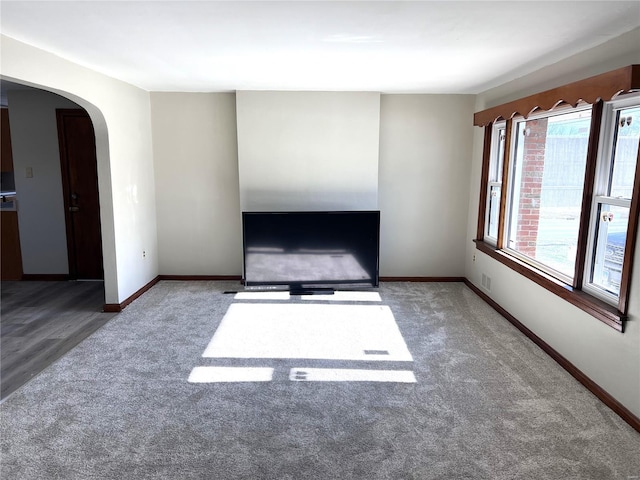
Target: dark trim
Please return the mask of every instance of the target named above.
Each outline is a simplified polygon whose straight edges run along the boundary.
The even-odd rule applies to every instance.
[[[420,277],[422,276],[414,277],[399,277],[388,276],[384,277],[379,277],[380,282],[460,282],[464,281],[464,277]]]
[[[583,283],[588,243],[588,233],[590,224],[592,200],[593,196],[596,173],[597,159],[604,102],[601,99],[592,106],[590,132],[586,157],[586,165],[583,184],[583,192],[581,204],[581,211],[576,251],[576,260],[574,269],[573,288],[579,288]]]
[[[72,277],[68,274],[23,274],[21,278],[24,281],[69,281]]]
[[[117,304],[106,304],[102,307],[104,312],[120,312],[127,306],[155,285],[160,280],[160,276],[157,276],[121,303]]]
[[[529,265],[513,257],[491,245],[479,240],[474,240],[477,249],[517,272],[584,311],[618,331],[623,332],[626,316],[615,307],[588,294],[563,283],[540,270],[535,270]]]
[[[540,109],[549,111],[558,106],[568,104],[575,107],[580,101],[592,104],[601,99],[607,101],[611,100],[619,94],[629,92],[640,88],[640,65],[631,65],[538,93],[481,111],[474,114],[474,126],[484,126],[499,119],[507,120],[517,115],[527,118],[531,113]]]
[[[159,280],[166,280],[189,281],[241,281],[242,277],[239,275],[159,275]]]
[[[242,277],[239,275],[159,275],[159,280],[195,281],[236,281],[243,283]],[[379,282],[462,282],[465,277],[432,277],[410,276],[388,276],[386,277],[379,277]]]
[[[498,216],[498,227],[497,246],[501,248],[505,242],[505,228],[504,228],[506,220],[506,207],[508,191],[509,179],[511,171],[511,148],[513,124],[512,119],[507,119],[505,127],[505,141],[503,157],[503,163],[501,185],[501,192]],[[482,161],[490,162],[490,158],[488,157]]]
[[[484,238],[485,227],[487,211],[488,181],[489,177],[490,159],[492,142],[493,124],[489,123],[484,129],[483,160],[481,175],[481,182],[480,197],[478,213],[477,238]]]
[[[123,307],[119,304],[104,304],[103,308],[103,312],[112,313],[116,313],[121,312]]]
[[[464,283],[482,299],[492,307],[539,347],[585,387],[633,428],[640,433],[640,418],[635,415],[606,391],[592,380],[568,360],[527,327],[514,317],[507,311],[467,279],[465,278]]]
[[[194,281],[238,281],[243,284],[242,276],[238,275],[159,275],[160,280]],[[410,276],[390,276],[386,277],[379,277],[379,281],[384,282],[462,282],[465,277],[432,277]]]

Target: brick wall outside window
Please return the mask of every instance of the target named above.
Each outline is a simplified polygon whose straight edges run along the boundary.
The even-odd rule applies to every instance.
[[[517,223],[516,250],[535,259],[539,223],[541,190],[544,168],[547,131],[547,117],[542,119],[527,121],[523,145],[523,155],[522,172]]]

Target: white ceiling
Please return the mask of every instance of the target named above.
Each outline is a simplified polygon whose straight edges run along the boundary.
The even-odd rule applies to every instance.
[[[402,2],[394,1],[319,2],[293,1],[286,2],[258,1],[215,2],[211,1],[1,1],[1,33],[150,91],[319,90],[448,93],[478,93],[609,40],[640,25],[640,2],[596,1],[545,2],[537,1],[443,1]]]

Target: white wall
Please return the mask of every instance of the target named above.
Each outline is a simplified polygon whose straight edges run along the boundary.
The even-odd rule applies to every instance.
[[[24,274],[68,274],[68,263],[64,205],[63,197],[56,114],[56,108],[79,108],[78,105],[63,97],[39,90],[16,90],[8,92],[9,113],[12,141],[15,182],[18,199],[18,216],[23,270]],[[33,178],[26,178],[26,167],[32,168]]]
[[[382,95],[381,101],[379,201],[381,213],[381,247],[380,260],[381,276],[463,276],[467,218],[469,197],[468,188],[473,129],[472,122],[474,95]]]
[[[640,417],[640,244],[636,249],[632,280],[628,322],[625,333],[620,333],[530,281],[498,262],[476,250],[471,240],[476,233],[480,175],[482,160],[482,129],[475,127],[473,161],[471,174],[469,212],[466,241],[466,277],[480,288],[482,272],[492,277],[491,290],[487,294],[636,415]],[[640,64],[640,29],[631,32],[598,47],[482,94],[477,98],[476,111],[513,99],[631,64]]]
[[[236,128],[235,95],[231,93],[151,93],[151,102],[155,172],[157,196],[159,273],[173,275],[240,275],[242,255]]]
[[[372,113],[373,120],[380,118],[379,147],[369,118],[367,129],[368,163],[355,165],[364,170],[379,190],[379,206],[382,211],[381,242],[381,274],[387,276],[463,276],[467,213],[468,203],[469,160],[471,153],[473,95],[382,95],[379,109]],[[241,271],[240,198],[236,141],[234,94],[152,93],[151,98],[158,220],[159,270],[161,274],[188,275],[239,275]],[[316,96],[297,92],[269,92],[268,101],[259,103],[264,108],[273,99],[279,99],[277,111],[286,125],[278,129],[271,120],[265,127],[259,114],[248,121],[260,124],[258,144],[270,143],[275,150],[287,149],[288,138],[294,138],[292,150],[302,154],[306,145],[300,138],[308,138],[310,146],[319,143],[312,135],[319,130],[317,125],[300,135],[281,134],[299,127],[301,117],[321,118],[328,123],[341,123],[343,114],[339,113],[335,122],[325,110],[300,111],[300,106],[315,105]],[[252,155],[262,158],[263,166],[246,167],[256,190],[271,191],[269,180],[256,173],[265,169],[274,174],[279,203],[260,197],[255,208],[300,208],[300,203],[284,203],[295,197],[295,188],[286,183],[293,179],[301,183],[318,182],[317,193],[331,198],[339,182],[320,183],[312,168],[301,168],[292,174],[289,165],[277,154],[256,148]],[[362,180],[358,177],[342,188],[341,193],[355,191]],[[359,94],[330,95],[345,105]],[[349,161],[344,159],[329,172],[337,177]],[[348,150],[354,148],[345,140],[329,149]],[[282,103],[293,111],[291,118],[285,115]],[[343,208],[354,208],[347,195]]]
[[[369,92],[266,92],[242,91],[236,93],[237,111],[240,194],[242,210],[377,210],[378,166],[380,94]]]
[[[102,237],[105,273],[105,302],[119,304],[154,278],[158,273],[155,193],[152,148],[149,93],[3,35],[0,38],[2,53],[0,70],[4,78],[58,93],[82,106],[90,115],[95,128],[101,213]],[[146,250],[146,258],[141,254]]]

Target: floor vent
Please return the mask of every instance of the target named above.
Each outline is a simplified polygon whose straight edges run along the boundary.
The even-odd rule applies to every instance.
[[[389,351],[385,350],[364,350],[364,354],[367,355],[389,355]]]

